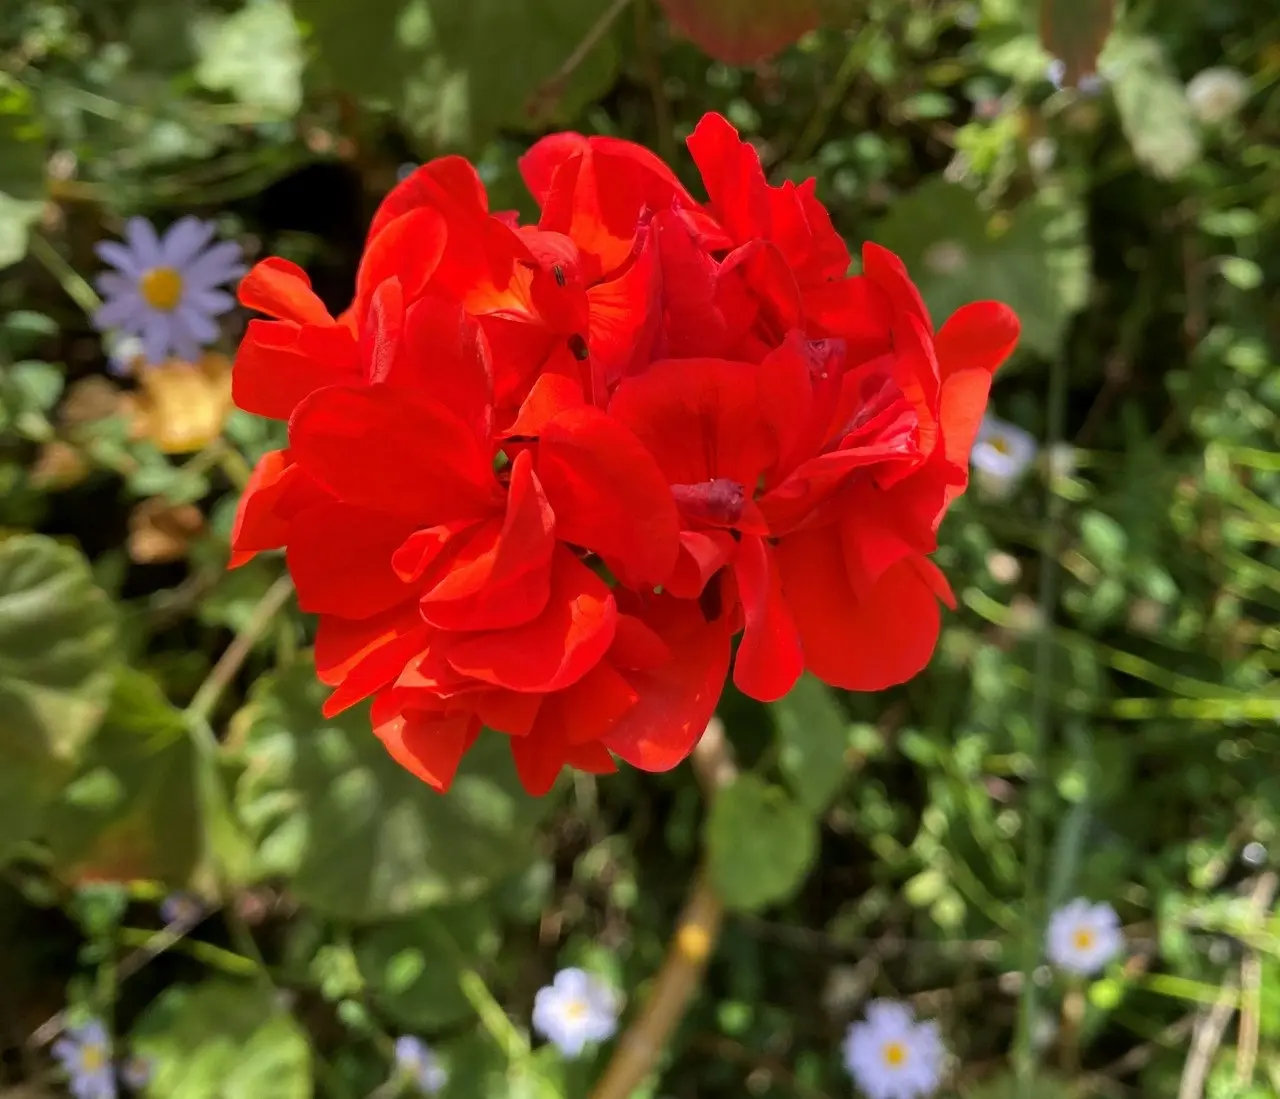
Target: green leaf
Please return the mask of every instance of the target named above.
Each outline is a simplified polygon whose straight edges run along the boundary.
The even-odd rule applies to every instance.
[[[237,13],[223,17],[208,17],[196,24],[194,35],[199,58],[195,70],[196,80],[210,90],[227,92],[241,103],[261,108],[265,114],[289,119],[300,109],[303,95],[302,76],[304,61],[300,34],[288,0],[249,0]]]
[[[1115,0],[1040,0],[1040,29],[1041,41],[1048,52],[1064,63],[1063,84],[1076,87],[1084,76],[1096,74],[1099,56],[1114,24],[1115,14]]]
[[[1069,318],[1083,306],[1088,294],[1089,254],[1085,241],[1083,214],[1079,204],[1050,186],[1009,213],[989,214],[980,207],[975,194],[936,176],[896,201],[871,237],[902,257],[939,326],[958,307],[974,300],[993,299],[1004,302],[1016,311],[1022,323],[1021,344],[1049,358],[1057,353]]]
[[[308,1041],[300,1025],[276,1003],[270,987],[210,981],[197,987],[171,987],[153,1004],[134,1031],[133,1049],[152,1064],[152,1075],[145,1094],[168,1099],[307,1099],[313,1095],[311,1053]]]
[[[0,74],[0,268],[16,263],[26,255],[29,229],[43,211],[45,188],[45,154],[43,129],[31,92],[8,76]]]
[[[786,696],[771,706],[781,745],[779,765],[794,793],[810,812],[819,813],[825,810],[840,788],[846,775],[845,755],[848,737],[848,722],[832,692],[814,676],[806,674]]]
[[[818,834],[817,822],[780,787],[768,784],[752,774],[744,774],[715,797],[706,823],[705,840],[711,878],[728,907],[750,912],[787,900],[800,886],[816,855]]]
[[[619,54],[612,33],[595,44],[562,85],[550,83],[603,14],[599,0],[528,0],[516,5],[504,0],[369,0],[354,20],[346,0],[296,0],[297,12],[310,24],[320,66],[335,84],[352,94],[400,103],[406,128],[432,150],[441,147],[479,148],[500,129],[537,129],[566,124],[611,87],[618,72]]]
[[[1110,516],[1095,510],[1088,510],[1081,517],[1080,528],[1083,545],[1092,561],[1105,571],[1114,572],[1123,567],[1129,546],[1128,536],[1123,526]]]
[[[1168,180],[1177,179],[1201,157],[1201,140],[1182,84],[1173,73],[1158,42],[1144,37],[1131,38],[1116,35],[1106,50],[1105,61],[1117,71],[1113,81],[1114,96],[1122,127],[1139,162],[1158,178]]]
[[[356,955],[373,1003],[379,1011],[408,1032],[428,1032],[460,1023],[475,1014],[458,981],[459,965],[476,966],[492,957],[500,940],[490,905],[475,903],[453,907],[442,907],[402,921],[369,930],[357,939]]]
[[[294,893],[321,911],[354,920],[370,921],[400,916],[428,907],[470,899],[532,858],[536,824],[552,802],[528,797],[520,788],[504,735],[486,732],[464,762],[448,795],[438,794],[393,761],[370,729],[367,707],[358,707],[330,720],[320,714],[326,692],[309,662],[300,661],[276,678],[260,681],[244,716],[248,722],[243,774],[237,790],[237,809],[259,846],[260,872],[292,875]]]
[[[124,669],[119,675],[105,720],[85,753],[77,776],[50,810],[47,832],[56,865],[71,880],[115,880],[158,879],[178,886],[188,882],[203,852],[195,751],[182,713],[171,705],[156,682],[140,670]]]
[[[77,551],[40,536],[16,536],[0,543],[0,760],[0,860],[12,845],[37,834],[45,808],[74,770],[84,744],[102,719],[113,684],[118,624],[108,597],[93,582],[90,566]]]

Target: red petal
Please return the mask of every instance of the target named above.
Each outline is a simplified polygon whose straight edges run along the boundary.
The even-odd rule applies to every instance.
[[[555,547],[550,596],[544,612],[531,622],[511,629],[459,636],[446,655],[450,665],[462,674],[492,685],[525,692],[547,692],[561,689],[580,679],[603,657],[613,639],[618,614],[612,595],[603,581],[562,546]]]
[[[479,736],[481,727],[479,719],[467,714],[461,714],[444,717],[410,710],[375,727],[374,731],[396,762],[439,791],[447,792],[463,756]]]
[[[626,672],[626,676],[638,693],[639,701],[611,727],[602,740],[604,746],[633,766],[648,771],[667,771],[685,759],[705,730],[720,697],[728,670],[730,647],[727,620],[706,623],[695,603],[663,599],[654,602],[649,620],[672,652],[671,661],[650,672]]]
[[[454,539],[472,530],[476,524],[472,520],[443,524],[415,531],[397,548],[392,559],[392,566],[397,575],[407,583],[420,579]]]
[[[512,469],[505,519],[483,525],[457,557],[449,561],[446,574],[422,596],[422,615],[429,623],[443,629],[471,631],[501,629],[529,622],[544,610],[550,593],[552,552],[555,546],[555,518],[534,472],[532,456],[526,451],[517,456]]]
[[[550,791],[566,762],[566,746],[560,737],[537,737],[531,734],[523,737],[513,737],[510,742],[511,751],[519,779],[527,794],[536,797],[544,796]]]
[[[815,286],[846,275],[850,264],[848,248],[834,228],[828,212],[816,196],[816,181],[810,178],[797,185],[788,180],[779,187],[769,189],[768,196],[771,214],[771,238],[784,254],[802,286]]]
[[[614,417],[586,406],[559,414],[543,426],[537,454],[537,472],[556,517],[556,535],[561,541],[588,548],[619,563],[632,581],[659,585],[675,566],[680,521],[666,480],[653,458],[637,438]]]
[[[619,378],[647,366],[650,361],[661,315],[660,306],[661,276],[655,235],[645,230],[642,245],[633,263],[625,272],[610,281],[597,284],[587,291],[589,314],[588,346],[592,357],[606,382],[611,385]]]
[[[488,347],[478,321],[467,314],[458,303],[436,294],[429,294],[410,305],[406,315],[404,336],[405,344],[398,371],[387,380],[392,384],[419,389],[450,410],[468,425],[478,439],[487,443],[492,429],[493,376]]]
[[[524,693],[500,689],[478,691],[468,700],[486,726],[499,732],[514,736],[526,736],[530,731],[546,695]]]
[[[935,348],[943,379],[959,371],[980,370],[992,373],[1005,361],[1015,348],[1020,334],[1020,324],[1015,313],[1001,302],[981,301],[962,306],[948,319],[936,336]]]
[[[756,536],[743,536],[734,565],[734,571],[745,615],[745,630],[735,659],[734,683],[745,694],[762,702],[770,702],[782,697],[794,686],[804,669],[804,660],[795,624],[784,600],[779,577],[763,540]]]
[[[294,322],[298,324],[332,325],[333,319],[321,301],[312,291],[309,277],[303,269],[291,262],[278,257],[271,257],[256,264],[241,281],[238,288],[239,301],[246,307],[280,319]]]
[[[711,577],[732,560],[736,552],[736,542],[731,534],[726,530],[682,531],[680,535],[680,551],[675,569],[663,587],[677,598],[696,599],[703,591]]]
[[[410,531],[404,520],[335,502],[316,505],[300,513],[292,522],[286,554],[289,571],[298,590],[299,605],[304,612],[337,615],[348,618],[368,618],[412,597],[415,588],[405,584],[391,568],[392,555]]]
[[[585,405],[581,383],[575,379],[562,374],[544,373],[536,381],[521,406],[516,419],[503,434],[509,437],[522,437],[535,438],[540,435],[547,423],[561,413]]]
[[[447,156],[432,160],[416,169],[398,183],[379,205],[371,224],[367,239],[371,240],[399,217],[421,207],[433,207],[446,215],[446,220],[466,216],[481,217],[487,213],[488,203],[484,187],[475,168],[462,156]]]
[[[275,419],[287,420],[299,402],[315,390],[328,385],[353,383],[360,380],[360,360],[356,343],[348,329],[337,324],[322,328],[299,328],[294,322],[253,319],[249,323],[236,355],[232,376],[232,396],[236,405],[245,411]]]
[[[385,383],[391,376],[397,359],[401,354],[405,315],[405,303],[403,289],[399,279],[393,277],[378,285],[373,292],[367,316],[363,319],[360,337],[360,358],[364,368],[365,379],[369,384]]]
[[[339,499],[371,509],[410,517],[423,526],[460,519],[485,517],[500,498],[488,455],[462,421],[445,407],[423,396],[384,386],[358,388],[335,386],[315,392],[298,406],[290,422],[291,451],[299,464]]]
[[[618,769],[613,757],[603,745],[593,742],[579,745],[569,745],[566,749],[566,763],[575,769],[595,774],[614,774]]]
[[[580,744],[600,739],[617,720],[637,703],[639,697],[635,689],[607,660],[597,665],[575,684],[563,690],[546,695],[530,735],[530,739],[558,739],[566,745]]]
[[[373,293],[382,282],[394,277],[402,283],[405,300],[412,301],[419,297],[439,265],[444,254],[448,234],[444,217],[435,208],[418,207],[386,224],[377,234],[369,239],[357,273],[354,303],[355,317],[362,323]]]
[[[726,478],[753,490],[761,473],[774,461],[776,445],[759,407],[755,370],[750,364],[716,359],[684,359],[654,363],[645,373],[623,381],[610,404],[609,415],[628,427],[651,452],[670,485],[696,485],[715,478]]]
[[[608,658],[611,664],[619,669],[648,671],[660,668],[672,658],[670,649],[658,634],[641,619],[633,615],[619,613],[614,641],[609,651]]]
[[[800,633],[806,665],[820,678],[831,685],[859,691],[881,690],[910,679],[928,663],[936,644],[940,626],[940,613],[934,592],[907,558],[892,565],[860,599],[851,587],[838,533],[834,526],[792,534],[778,541],[774,556],[780,570],[784,594]]]
[[[429,630],[417,613],[415,604],[410,602],[377,619],[378,631],[374,636],[367,624],[330,616],[321,616],[317,632],[316,651],[317,669],[322,681],[336,683],[336,688],[323,705],[323,714],[331,718],[390,684],[400,675],[406,663],[423,650]],[[341,666],[326,666],[326,660],[362,641],[362,650],[350,654]]]
[[[927,308],[915,285],[911,280],[904,264],[898,256],[873,242],[868,241],[863,244],[862,254],[864,275],[887,294],[895,309],[914,317],[920,321],[927,334],[932,335],[933,329]]]
[[[717,264],[695,238],[691,229],[679,212],[673,210],[660,213],[651,221],[651,230],[656,239],[660,256],[663,316],[659,336],[661,355],[672,358],[721,357],[728,351],[728,333],[726,324],[716,304],[716,286]]]
[[[241,564],[257,551],[283,547],[287,541],[292,520],[302,510],[327,499],[325,492],[292,461],[289,451],[270,451],[262,457],[252,473],[240,499],[231,534],[230,544],[238,553],[249,554],[235,563]]]
[[[714,210],[731,239],[738,243],[770,236],[770,215],[766,181],[758,154],[752,145],[740,140],[737,130],[721,115],[709,112],[701,119],[686,142],[704,182]]]

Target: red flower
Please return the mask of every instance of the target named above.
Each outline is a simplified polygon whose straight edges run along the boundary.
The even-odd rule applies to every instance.
[[[241,284],[241,301],[274,319],[251,321],[237,361],[233,393],[243,409],[289,421],[289,447],[260,461],[242,500],[232,538],[233,562],[282,546],[304,610],[319,616],[315,656],[331,713],[371,697],[374,731],[403,765],[443,790],[484,725],[508,736],[525,787],[544,793],[564,765],[606,773],[617,757],[647,771],[671,768],[689,753],[713,712],[727,674],[733,634],[742,631],[733,677],[743,691],[765,701],[784,695],[806,666],[836,686],[874,690],[911,677],[932,655],[948,585],[929,558],[944,511],[966,485],[968,457],[994,370],[1017,341],[1017,319],[995,302],[965,307],[935,334],[919,296],[896,257],[867,244],[861,276],[848,276],[849,255],[809,184],[769,186],[755,151],[714,114],[689,139],[710,200],[700,205],[655,156],[625,141],[566,134],[539,141],[520,165],[543,213],[536,228],[492,212],[472,166],[451,156],[422,167],[390,193],[373,220],[350,309],[332,318],[297,267],[276,259],[259,264]]]

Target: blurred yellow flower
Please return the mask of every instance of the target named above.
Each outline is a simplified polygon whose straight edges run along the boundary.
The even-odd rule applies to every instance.
[[[134,439],[149,439],[164,454],[185,454],[200,450],[218,437],[233,406],[231,396],[231,361],[227,356],[209,351],[196,363],[173,360],[138,371],[139,390],[128,397]]]

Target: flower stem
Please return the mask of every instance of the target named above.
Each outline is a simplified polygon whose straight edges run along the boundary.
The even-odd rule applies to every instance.
[[[83,276],[77,273],[48,240],[38,233],[31,233],[29,240],[29,251],[61,285],[66,294],[91,317],[103,304],[98,294]]]

